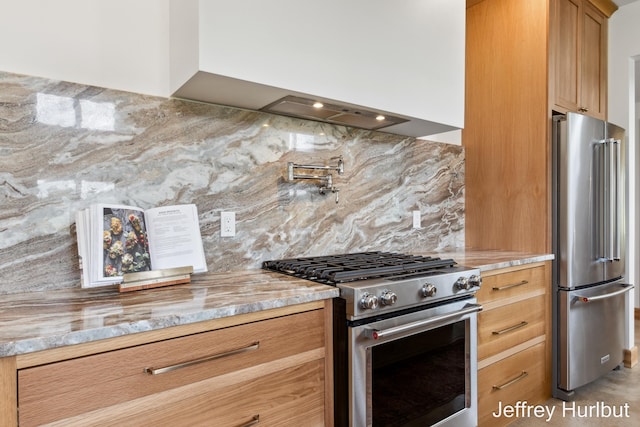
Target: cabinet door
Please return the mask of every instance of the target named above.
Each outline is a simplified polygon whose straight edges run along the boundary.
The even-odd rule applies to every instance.
[[[467,9],[466,118],[463,139],[465,150],[466,221],[465,242],[467,247],[488,249],[502,248],[543,253],[548,252],[549,206],[547,169],[548,151],[546,140],[549,126],[548,109],[548,83],[547,0],[525,1],[484,0]]]
[[[577,111],[579,107],[579,69],[580,53],[578,36],[581,8],[581,0],[556,0],[555,5],[553,19],[554,38],[551,40],[554,45],[554,56],[555,74],[554,82],[555,104],[565,110],[572,111]]]
[[[585,0],[555,0],[552,15],[552,28],[553,32],[552,43],[553,88],[555,108],[562,112],[572,111],[579,112],[603,119],[606,115],[606,86],[607,21],[603,14]]]
[[[580,86],[580,100],[579,111],[594,117],[602,119],[606,118],[606,94],[607,77],[606,73],[607,31],[607,22],[603,15],[589,3],[585,1],[583,5],[583,12],[581,16],[581,63]]]

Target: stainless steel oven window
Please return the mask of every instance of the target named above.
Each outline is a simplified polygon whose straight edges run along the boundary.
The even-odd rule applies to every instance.
[[[475,426],[477,422],[477,313],[482,308],[476,305],[474,300],[465,300],[401,316],[349,328],[350,353],[350,426],[410,426],[414,425],[461,426]]]

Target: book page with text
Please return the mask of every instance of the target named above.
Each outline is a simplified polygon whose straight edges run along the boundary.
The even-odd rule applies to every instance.
[[[206,272],[207,268],[200,231],[197,210],[195,204],[154,208],[146,210],[146,214],[149,228],[149,240],[151,259],[151,265],[153,270],[188,266],[192,266],[195,273]]]

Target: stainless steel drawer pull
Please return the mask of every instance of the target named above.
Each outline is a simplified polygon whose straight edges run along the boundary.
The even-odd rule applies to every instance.
[[[528,374],[526,371],[522,371],[522,373],[517,377],[499,386],[494,385],[492,388],[494,390],[501,390],[508,387],[521,380],[528,376]]]
[[[259,347],[260,342],[253,342],[251,345],[226,352],[206,357],[169,366],[160,368],[146,367],[144,368],[144,372],[151,375],[156,375],[166,373],[175,370],[210,361],[217,359],[239,354],[250,351],[257,350]]]
[[[493,287],[492,290],[496,291],[500,291],[505,290],[516,287],[528,284],[529,282],[526,280],[522,280],[521,282],[509,284],[504,286],[498,287]]]
[[[260,418],[259,414],[253,417],[252,420],[247,423],[243,424],[240,426],[238,427],[248,427],[253,426],[259,424],[260,420],[259,418]]]
[[[495,335],[500,335],[518,329],[527,325],[528,325],[528,322],[524,321],[523,321],[518,324],[509,327],[499,331],[493,331],[492,334]]]

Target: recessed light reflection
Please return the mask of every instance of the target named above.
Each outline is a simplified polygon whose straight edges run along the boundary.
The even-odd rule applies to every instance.
[[[381,115],[377,115],[376,118],[377,121],[384,121],[386,119],[385,116]]]
[[[314,102],[313,107],[318,109],[323,108],[324,105],[320,102]]]

